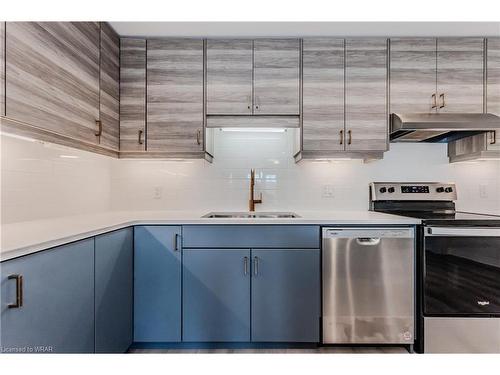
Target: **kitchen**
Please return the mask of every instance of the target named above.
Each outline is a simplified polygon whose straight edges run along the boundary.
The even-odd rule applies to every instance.
[[[264,23],[256,33],[252,25],[225,25],[225,29],[160,22],[0,22],[2,227],[0,268],[2,281],[1,353],[182,353],[194,351],[276,353],[500,353],[500,151],[497,131],[500,127],[500,36],[497,23],[417,26],[388,25],[382,37],[378,27],[342,24],[324,25],[324,34],[304,24],[293,33],[278,33],[277,24]]]

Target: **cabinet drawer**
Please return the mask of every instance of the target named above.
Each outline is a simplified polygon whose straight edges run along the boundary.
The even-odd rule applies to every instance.
[[[183,247],[188,248],[208,247],[227,248],[315,248],[320,248],[320,231],[319,226],[309,225],[192,225],[183,227]]]

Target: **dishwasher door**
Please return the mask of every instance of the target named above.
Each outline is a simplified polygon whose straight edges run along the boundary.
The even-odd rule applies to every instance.
[[[342,344],[414,344],[414,302],[415,298],[414,277],[414,228],[323,228],[322,235],[323,240],[322,255],[323,309],[323,329],[322,342]]]

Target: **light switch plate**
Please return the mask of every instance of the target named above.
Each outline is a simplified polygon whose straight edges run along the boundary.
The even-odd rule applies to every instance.
[[[479,194],[480,198],[484,199],[488,198],[488,192],[487,185],[482,184],[480,185],[479,186]]]
[[[153,194],[153,199],[161,199],[162,197],[162,187],[156,186],[158,187],[154,187]]]
[[[334,198],[335,194],[335,190],[334,185],[330,185],[326,184],[328,185],[323,185],[322,196],[324,198]]]

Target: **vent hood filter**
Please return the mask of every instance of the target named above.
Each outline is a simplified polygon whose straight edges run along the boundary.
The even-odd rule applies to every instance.
[[[413,113],[397,114],[393,113],[390,120],[391,126],[390,138],[391,142],[447,142],[500,128],[500,117],[487,113],[479,113],[475,114],[467,113]]]

